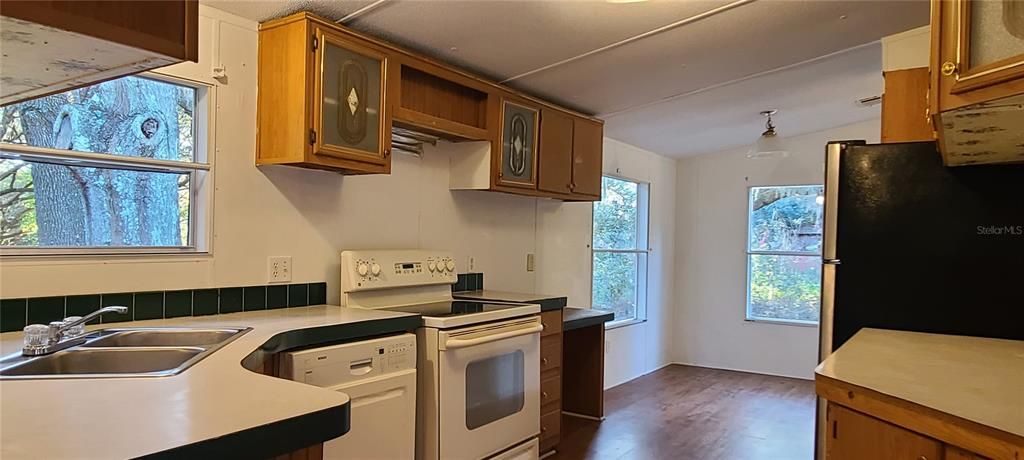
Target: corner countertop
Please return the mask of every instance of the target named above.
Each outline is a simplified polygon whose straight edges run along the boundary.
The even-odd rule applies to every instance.
[[[815,374],[864,388],[1018,436],[1024,437],[1024,341],[1007,340],[873,329],[863,329],[816,368]]]
[[[321,305],[308,307],[99,325],[88,328],[193,326],[249,327],[253,328],[176,376],[158,377],[69,379],[0,380],[0,456],[6,460],[26,458],[120,458],[151,457],[203,458],[246,455],[239,447],[270,456],[332,439],[345,431],[350,399],[345,394],[260,374],[243,368],[243,360],[258,354],[322,342],[416,329],[421,322],[418,315]],[[21,351],[21,332],[0,334],[0,351],[4,356]]]
[[[614,319],[614,313],[606,311],[589,308],[571,307],[567,307],[563,309],[563,331],[567,331],[591,326],[602,325]]]
[[[487,290],[476,290],[472,291],[458,291],[453,293],[453,297],[457,299],[464,299],[511,302],[541,304],[541,311],[548,311],[560,309],[565,307],[567,302],[567,298],[563,296],[554,296],[539,294],[520,293],[503,291]]]

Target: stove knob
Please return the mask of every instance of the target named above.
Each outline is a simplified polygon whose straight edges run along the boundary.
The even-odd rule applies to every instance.
[[[434,261],[430,261],[428,264],[428,270],[431,272],[437,271],[438,267],[437,265]]]
[[[447,271],[452,272],[455,270],[455,265],[454,261],[450,260],[449,259],[446,263],[446,267]]]
[[[378,263],[373,263],[371,267],[371,273],[375,276],[379,276],[381,273],[381,267]]]
[[[357,271],[360,276],[365,276],[367,275],[369,271],[369,267],[366,263],[362,262],[360,263],[359,263],[357,267]]]

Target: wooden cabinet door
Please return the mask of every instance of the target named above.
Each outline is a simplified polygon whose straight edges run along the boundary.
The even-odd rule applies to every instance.
[[[310,134],[314,147],[314,155],[322,155],[338,159],[377,164],[385,164],[390,158],[391,123],[389,105],[385,100],[388,70],[388,58],[383,52],[364,45],[356,43],[350,38],[321,27],[315,27],[315,42],[313,112],[313,130]]]
[[[542,109],[541,113],[540,136],[540,145],[538,153],[538,188],[544,191],[562,194],[567,194],[571,192],[573,157],[573,119],[570,115],[550,109]]]
[[[943,445],[938,441],[854,411],[830,402],[827,411],[828,432],[826,439],[826,459],[831,460],[942,460]]]
[[[937,93],[937,111],[942,112],[970,105],[1024,93],[1024,3],[1016,1],[933,0],[932,22],[933,32],[933,87]]]
[[[599,197],[601,193],[603,139],[603,125],[593,121],[581,118],[575,118],[573,124],[573,150],[572,183],[573,193]]]

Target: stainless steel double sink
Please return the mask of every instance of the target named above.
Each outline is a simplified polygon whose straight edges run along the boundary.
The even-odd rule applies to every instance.
[[[83,344],[47,355],[32,357],[23,356],[19,354],[0,359],[0,379],[98,378],[103,377],[155,377],[171,375],[179,373],[248,331],[250,328],[116,328],[93,331],[85,336],[86,340]]]

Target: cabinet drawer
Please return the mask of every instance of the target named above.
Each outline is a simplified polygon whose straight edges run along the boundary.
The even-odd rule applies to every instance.
[[[560,423],[561,413],[557,411],[553,411],[542,415],[540,421],[541,428],[540,439],[542,443],[547,439],[556,438],[560,435]]]
[[[541,338],[540,360],[541,358],[540,369],[542,374],[546,371],[561,367],[562,349],[562,335],[558,334]]]
[[[563,321],[561,309],[541,313],[541,320],[544,328],[541,334],[543,336],[547,336],[562,333],[562,321]]]
[[[557,377],[546,379],[541,382],[541,394],[540,403],[542,407],[550,403],[559,401],[561,398],[561,380],[560,376],[555,376]]]

